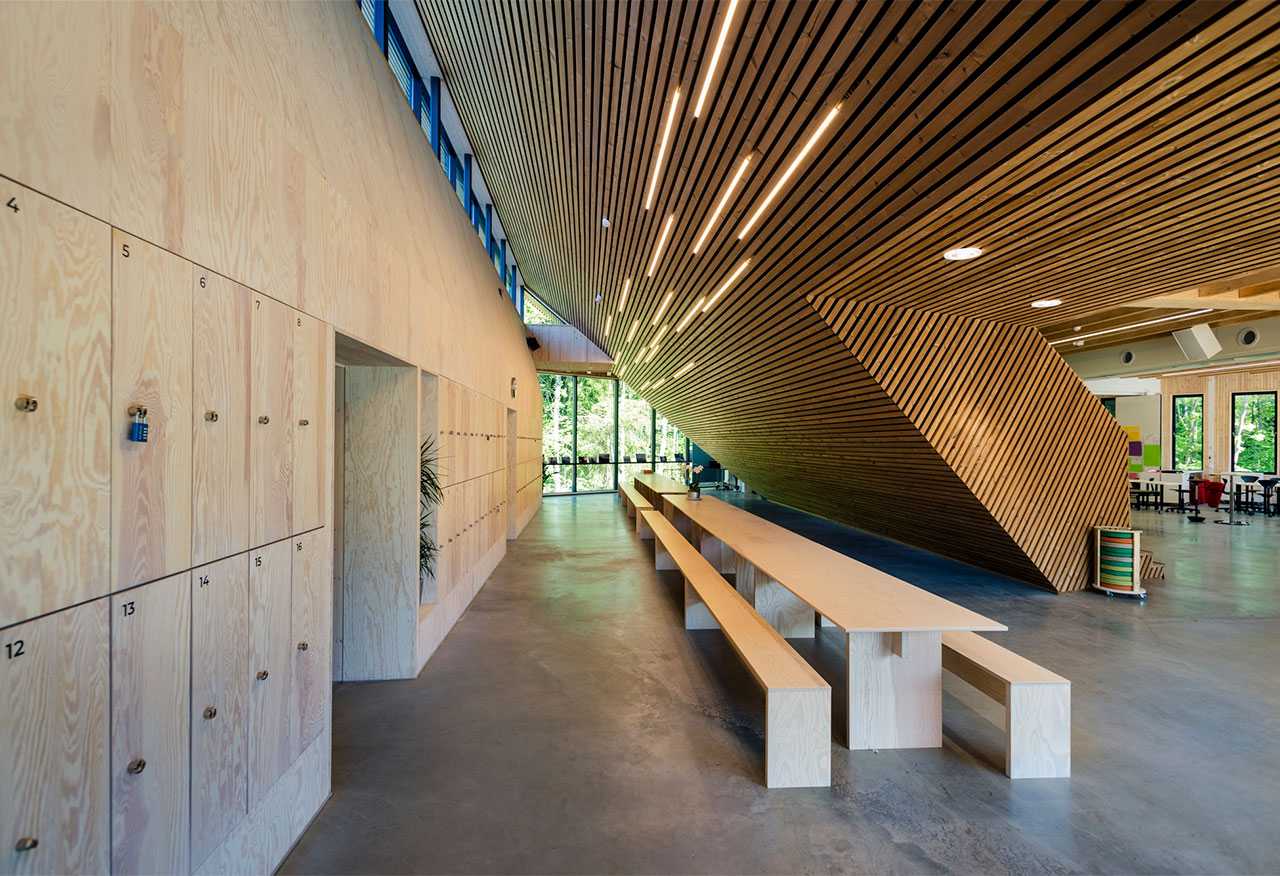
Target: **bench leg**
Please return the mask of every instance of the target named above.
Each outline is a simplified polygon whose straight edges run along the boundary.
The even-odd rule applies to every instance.
[[[636,513],[636,518],[637,533],[640,539],[645,540],[654,540],[654,535],[652,529],[642,514]]]
[[[813,609],[776,581],[756,572],[754,591],[754,606],[757,612],[785,638],[815,638],[815,617]]]
[[[721,569],[722,563],[723,543],[700,527],[694,525],[694,531],[696,538],[696,544],[702,556],[717,570]]]
[[[735,577],[735,587],[748,603],[754,605],[755,599],[755,567],[741,557],[737,557],[734,569]]]
[[[1024,684],[1010,686],[1007,694],[1006,739],[1006,774],[1012,779],[1069,777],[1071,772],[1070,737],[1070,684]]]
[[[685,630],[720,629],[719,625],[695,589],[684,578],[685,624]]]
[[[721,564],[719,570],[722,574],[735,573],[739,562],[739,558],[736,554],[728,545],[721,542]]]
[[[941,632],[848,633],[848,704],[849,748],[853,750],[907,748],[936,748],[942,745],[941,694]]]
[[[831,762],[831,688],[806,690],[772,690],[766,692],[765,734],[766,738],[765,767],[767,788],[829,787]]]
[[[678,567],[671,555],[660,539],[653,539],[654,547],[655,570],[676,570]]]

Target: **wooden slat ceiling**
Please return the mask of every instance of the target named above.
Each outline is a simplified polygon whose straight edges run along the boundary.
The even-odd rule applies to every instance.
[[[671,372],[708,347],[729,353],[751,343],[755,325],[785,318],[810,293],[1038,325],[1280,262],[1280,12],[1274,3],[740,3],[702,119],[691,114],[727,3],[476,3],[471,0],[418,0],[528,285],[626,367],[633,383]],[[750,256],[750,268],[710,313],[677,336],[670,330],[650,363],[634,362],[656,330],[648,322],[669,290],[676,294],[663,319],[671,324]],[[842,100],[844,109],[806,164],[744,242],[735,233],[828,108]],[[757,156],[702,254],[690,256],[692,244],[741,157]],[[683,94],[653,210],[644,211],[645,192],[671,94],[678,86]],[[971,263],[944,263],[939,254],[954,245],[981,245],[989,254]],[[652,279],[644,273],[668,214],[675,216],[671,238]],[[1030,310],[1029,302],[1047,296],[1066,301],[1054,312]],[[732,354],[697,363],[701,375],[716,362],[732,376]],[[626,278],[634,280],[624,313],[614,312]],[[637,317],[643,326],[627,345],[625,332]],[[608,314],[615,313],[611,338],[603,335]]]
[[[867,372],[819,313],[845,301],[1046,329],[1127,302],[1215,283],[1280,263],[1280,5],[1206,2],[1078,3],[739,2],[701,118],[692,114],[730,0],[700,3],[416,0],[527,285],[611,356],[625,380],[693,438],[750,480],[771,477],[782,500],[812,508],[856,466],[876,466],[858,435],[880,394],[865,387]],[[738,232],[832,107],[840,113],[745,240]],[[750,154],[749,168],[699,255],[690,250],[738,166]],[[673,93],[682,93],[651,211],[644,200]],[[750,265],[714,306],[678,332],[679,322],[699,298],[713,294],[746,258]],[[823,513],[880,531],[869,508],[821,501]],[[954,246],[980,246],[987,253],[973,262],[946,262],[940,254]],[[646,272],[669,216],[672,230],[651,277]],[[1063,299],[1061,307],[1036,311],[1028,305],[1039,298]]]

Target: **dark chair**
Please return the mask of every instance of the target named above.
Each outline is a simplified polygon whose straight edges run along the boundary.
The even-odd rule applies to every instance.
[[[1262,510],[1264,515],[1269,516],[1280,514],[1280,494],[1276,490],[1277,485],[1280,484],[1280,477],[1267,477],[1258,479],[1258,485],[1262,491]],[[1276,493],[1276,507],[1274,511],[1272,508],[1272,495]]]

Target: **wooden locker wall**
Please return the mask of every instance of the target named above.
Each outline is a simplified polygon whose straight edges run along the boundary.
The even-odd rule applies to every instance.
[[[248,716],[249,807],[254,809],[293,760],[293,746],[290,738],[292,653],[290,630],[291,618],[291,594],[292,540],[284,540],[250,550],[248,569],[249,591],[249,656],[250,686]]]
[[[191,595],[188,571],[111,596],[111,749],[112,875],[188,872],[189,868],[190,644]]]
[[[0,305],[6,318],[0,325],[0,378],[5,391],[0,413],[0,483],[7,485],[0,506],[0,530],[5,560],[0,576],[0,627],[108,593],[110,580],[110,368],[111,352],[110,227],[9,181],[0,179],[0,201],[19,207],[0,212]],[[14,401],[25,398],[32,400],[23,412]]]

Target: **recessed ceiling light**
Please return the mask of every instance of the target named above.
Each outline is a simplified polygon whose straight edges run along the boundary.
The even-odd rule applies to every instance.
[[[943,258],[949,261],[965,261],[977,258],[983,254],[983,250],[978,247],[960,247],[948,250],[943,254]]]
[[[666,120],[658,151],[656,155],[644,206],[645,210],[651,209],[656,189],[674,121],[680,97],[680,90],[677,86],[672,95]]]
[[[602,228],[607,229],[610,227],[610,220],[606,217],[602,217],[601,222]]]
[[[1032,302],[1030,306],[1037,309],[1044,309],[1056,307],[1062,304],[1062,300],[1058,299],[1040,299]]]
[[[703,82],[693,114],[695,118],[699,118],[720,58],[738,3],[738,0],[730,0],[721,27]]]
[[[594,301],[597,305],[603,300],[603,296],[601,292],[597,291],[594,297]]]
[[[622,290],[618,307],[618,312],[621,312],[625,306],[628,294],[631,284],[631,279],[626,277]]]
[[[1085,342],[1082,340],[1072,340],[1072,345],[1076,347],[1083,347]]]
[[[777,180],[737,235],[739,240],[744,239],[805,159],[840,111],[842,104],[836,104],[827,114],[803,146],[796,154],[784,172]]]

